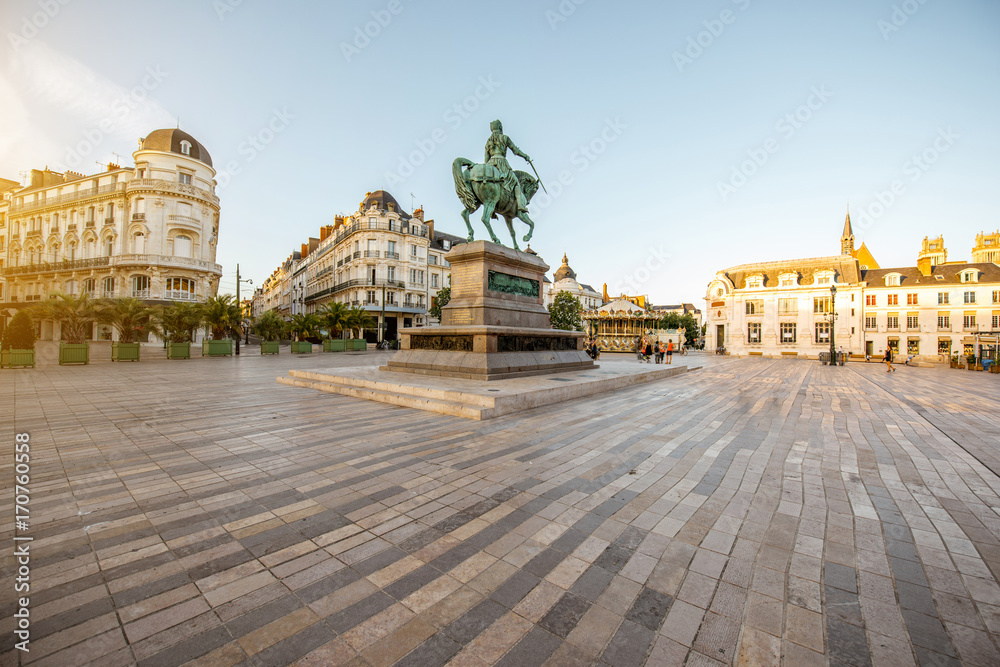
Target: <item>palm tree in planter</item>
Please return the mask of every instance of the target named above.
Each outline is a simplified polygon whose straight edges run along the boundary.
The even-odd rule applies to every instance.
[[[51,319],[61,324],[62,338],[59,348],[59,365],[75,363],[89,364],[89,346],[87,340],[98,317],[98,303],[84,292],[78,295],[55,293],[50,298],[40,302],[31,308],[38,319]]]
[[[280,338],[287,328],[287,324],[281,316],[275,311],[266,311],[257,318],[252,327],[253,333],[261,338],[261,354],[277,354],[279,350]]]
[[[140,344],[137,340],[143,333],[149,330],[155,311],[141,300],[134,298],[105,299],[98,305],[98,318],[101,322],[111,324],[118,333],[118,341],[112,343],[112,361],[138,361],[140,357]]]
[[[297,335],[298,340],[292,342],[291,352],[295,353],[312,353],[312,342],[306,339],[313,338],[318,338],[321,326],[320,318],[315,313],[308,313],[306,314],[298,314],[292,315],[289,325],[289,329]]]
[[[327,337],[323,343],[323,350],[329,352],[342,351],[346,350],[346,341],[339,337],[344,327],[349,310],[345,303],[330,301],[317,313],[323,327],[327,330]]]
[[[190,345],[192,338],[192,332],[202,324],[202,315],[200,307],[196,304],[187,302],[175,302],[170,306],[162,308],[156,319],[159,333],[165,342],[169,359],[190,358]]]
[[[35,367],[35,353],[34,346],[36,338],[35,327],[29,314],[24,310],[19,310],[4,331],[0,347],[0,368],[7,367]]]
[[[357,332],[357,336],[353,342],[351,349],[356,350],[363,350],[367,349],[367,344],[363,338],[363,330],[370,329],[376,326],[376,320],[365,309],[355,306],[347,312],[345,320],[345,326],[353,332]]]
[[[202,356],[231,356],[233,352],[233,339],[226,336],[240,336],[241,311],[234,296],[229,294],[212,297],[200,305],[202,322],[211,329],[211,339],[203,342]]]

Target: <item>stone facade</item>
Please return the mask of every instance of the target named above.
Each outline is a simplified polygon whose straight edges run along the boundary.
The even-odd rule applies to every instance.
[[[256,316],[265,310],[275,310],[286,316],[302,312],[317,312],[326,302],[334,301],[366,309],[377,321],[384,322],[384,339],[397,340],[402,328],[425,326],[435,323],[427,312],[438,291],[450,283],[450,267],[444,256],[454,245],[464,242],[460,237],[434,231],[434,220],[425,220],[422,208],[408,214],[388,192],[368,192],[353,215],[335,216],[333,224],[320,227],[318,238],[312,238],[282,264],[264,283],[254,296],[253,312]],[[375,341],[378,331],[370,331],[366,335]]]
[[[569,266],[568,256],[564,253],[561,266],[555,271],[553,283],[544,283],[544,303],[547,307],[553,303],[556,295],[561,291],[565,291],[578,298],[584,310],[593,310],[599,308],[604,302],[601,294],[596,292],[592,286],[578,282],[576,272]]]
[[[706,299],[706,350],[722,348],[733,355],[815,357],[830,350],[830,338],[833,334],[835,347],[855,355],[882,356],[887,348],[920,361],[943,361],[953,354],[974,354],[996,359],[1000,323],[1000,266],[991,261],[948,261],[943,237],[924,238],[914,267],[880,268],[866,249],[864,258],[854,247],[849,218],[842,239],[843,255],[742,265],[719,271],[709,284]],[[999,240],[979,234],[973,253],[978,260],[988,255]]]
[[[96,297],[135,297],[151,304],[166,304],[176,301],[202,301],[216,294],[222,269],[215,261],[219,229],[220,207],[211,159],[206,149],[194,138],[177,128],[152,131],[133,154],[134,168],[110,164],[105,172],[89,176],[71,172],[63,174],[45,170],[32,170],[30,184],[3,195],[6,209],[6,244],[2,272],[5,282],[2,305],[9,312],[43,299],[56,292],[75,294],[87,292]],[[42,322],[41,339],[59,339],[58,327],[49,322]],[[96,337],[110,337],[110,329],[97,328]]]

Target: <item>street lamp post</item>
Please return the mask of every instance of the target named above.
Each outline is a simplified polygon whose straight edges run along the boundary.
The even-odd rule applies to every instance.
[[[237,304],[240,314],[240,322],[242,325],[243,319],[243,310],[240,298],[240,286],[242,282],[246,282],[252,286],[252,279],[241,279],[240,277],[239,264],[237,264],[236,271],[236,298]],[[238,330],[235,339],[235,355],[240,356],[240,336]],[[248,329],[247,331],[247,345],[248,343]]]
[[[831,285],[830,291],[831,295],[830,322],[830,330],[829,334],[830,342],[830,366],[836,365],[835,334],[835,323],[836,319],[835,300],[837,289],[835,285]]]

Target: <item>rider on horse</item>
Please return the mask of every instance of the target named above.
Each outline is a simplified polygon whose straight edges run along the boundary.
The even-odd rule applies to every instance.
[[[530,157],[519,149],[508,136],[503,133],[501,120],[495,120],[490,123],[491,134],[487,141],[485,148],[485,155],[486,163],[496,167],[500,172],[507,187],[515,193],[518,208],[518,212],[528,212],[526,199],[519,182],[506,158],[506,154],[508,147],[514,153],[530,163]]]

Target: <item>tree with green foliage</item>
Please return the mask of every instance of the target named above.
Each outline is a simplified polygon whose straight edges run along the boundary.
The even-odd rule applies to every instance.
[[[675,312],[671,312],[664,315],[660,323],[661,327],[668,329],[684,330],[685,344],[687,346],[694,345],[699,335],[699,327],[696,320],[692,314],[688,313],[682,315]]]
[[[268,310],[262,313],[256,320],[251,329],[253,333],[265,341],[273,341],[280,340],[281,336],[287,329],[287,322],[275,311]]]
[[[177,343],[191,342],[193,331],[202,325],[202,311],[198,304],[187,302],[174,302],[171,306],[163,307],[155,317],[155,321],[158,333],[165,341]]]
[[[200,305],[202,322],[211,329],[211,338],[217,340],[241,335],[241,312],[234,295],[226,294],[210,298]]]
[[[569,292],[564,290],[556,294],[552,304],[548,306],[552,328],[557,329],[575,331],[583,331],[581,315],[583,310],[580,300]]]
[[[300,313],[292,315],[288,326],[291,331],[297,335],[297,339],[301,342],[310,339],[318,339],[320,335],[321,323],[319,317],[313,313]]]
[[[84,292],[78,295],[59,293],[53,294],[48,298],[31,307],[32,315],[38,319],[52,319],[61,325],[62,338],[68,343],[75,344],[81,344],[87,341],[92,331],[93,324],[97,321],[98,315],[97,303],[88,293]]]
[[[17,349],[34,349],[36,339],[35,326],[29,314],[26,310],[18,310],[4,331],[0,348],[4,350]]]
[[[347,313],[345,321],[345,326],[353,332],[357,332],[356,338],[363,338],[363,330],[373,328],[377,325],[377,321],[364,308],[353,306]]]
[[[322,325],[327,330],[327,337],[331,339],[339,336],[341,331],[345,326],[345,321],[349,311],[348,305],[340,302],[332,301],[325,304],[317,313]]]
[[[450,302],[450,287],[444,287],[438,291],[428,312],[429,316],[433,317],[439,320],[441,319],[442,312],[442,308]]]
[[[97,305],[98,309],[97,317],[100,322],[111,325],[117,330],[120,343],[133,343],[144,332],[149,330],[155,310],[139,299],[133,298],[102,299]]]

